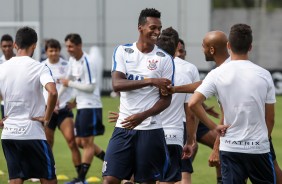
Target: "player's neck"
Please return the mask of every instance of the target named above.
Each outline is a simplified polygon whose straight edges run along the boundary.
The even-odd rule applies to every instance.
[[[231,56],[231,60],[249,60],[248,54],[239,54],[241,55],[232,53]]]
[[[75,56],[74,57],[78,62],[82,57],[84,53],[83,52],[83,51],[81,51]]]
[[[137,43],[136,44],[137,47],[140,52],[145,53],[149,53],[153,50],[155,45],[147,42],[144,42],[139,39]]]
[[[23,49],[18,49],[17,52],[16,56],[27,56],[32,57],[34,50],[30,47],[31,48]]]

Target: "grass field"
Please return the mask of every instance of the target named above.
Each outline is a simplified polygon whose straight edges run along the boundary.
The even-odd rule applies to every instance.
[[[207,160],[211,150],[205,146],[199,144],[199,150],[196,158],[193,164],[194,172],[192,176],[193,184],[201,184],[210,183],[208,184],[216,183],[215,174],[215,169],[208,166]],[[54,155],[55,157],[57,174],[65,174],[71,179],[76,176],[75,170],[72,164],[70,152],[60,132],[56,131],[55,143],[54,148]],[[101,136],[95,138],[95,142],[99,145],[105,150],[112,133],[114,126],[115,125],[107,122],[108,111],[116,111],[120,100],[107,97],[102,97],[103,105],[103,118],[106,129],[105,135]],[[282,138],[282,127],[281,123],[282,119],[282,115],[281,111],[282,107],[282,96],[277,97],[276,110],[275,127],[273,131],[273,142],[275,149],[278,163],[282,164],[282,148],[281,144]],[[95,176],[101,179],[101,171],[102,163],[99,159],[95,158],[88,173],[87,177]],[[4,171],[5,175],[0,175],[0,184],[4,184],[7,183],[8,179],[6,163],[3,153],[2,148],[0,143],[0,170]],[[217,107],[216,102],[214,98],[207,100],[207,104]],[[60,184],[62,184],[66,181],[59,181]],[[25,183],[31,183],[30,181]],[[96,183],[102,183],[101,181]]]

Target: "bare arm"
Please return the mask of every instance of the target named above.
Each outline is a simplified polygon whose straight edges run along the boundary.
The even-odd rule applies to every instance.
[[[124,73],[116,71],[115,71],[113,72],[112,73],[112,85],[115,92],[125,91],[129,91],[139,89],[151,85],[160,88],[164,88],[170,84],[171,84],[171,81],[169,79],[163,78],[150,78],[143,80],[127,80],[127,79]]]
[[[48,94],[47,106],[45,111],[44,120],[44,124],[47,123],[49,123],[50,120],[53,112],[56,105],[58,94],[56,88],[56,84],[51,82],[50,82],[45,85],[45,89],[47,90]]]
[[[202,81],[199,81],[194,83],[178,86],[171,87],[174,88],[171,90],[175,92],[172,93],[194,93],[195,90],[201,85]]]
[[[275,109],[275,105],[273,104],[265,104],[265,119],[268,130],[268,135],[270,138],[274,125]]]
[[[164,96],[160,95],[160,99],[149,109],[145,111],[140,113],[134,114],[124,119],[126,120],[120,123],[124,125],[122,126],[125,128],[132,129],[139,125],[143,121],[148,117],[156,115],[160,113],[170,105],[171,100],[172,96],[170,95]]]

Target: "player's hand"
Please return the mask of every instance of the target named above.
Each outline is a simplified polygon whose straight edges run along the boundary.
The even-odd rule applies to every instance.
[[[209,165],[211,167],[216,167],[220,165],[220,164],[219,150],[218,149],[216,150],[213,149],[209,157],[209,161],[208,159]]]
[[[208,114],[216,118],[219,118],[220,114],[219,116],[219,113],[214,110],[214,106],[208,107],[206,105],[205,110],[207,113]]]
[[[109,111],[108,120],[110,123],[114,123],[117,122],[118,116],[119,118],[119,113],[117,112]]]
[[[68,84],[69,80],[67,79],[60,79],[60,82],[63,86],[68,87]]]
[[[185,144],[183,148],[182,157],[182,159],[186,159],[190,158],[193,154],[193,145],[189,144]]]
[[[150,78],[152,85],[158,88],[163,89],[165,90],[167,87],[168,86],[172,83],[171,82],[169,79],[163,78]]]
[[[73,101],[66,102],[68,103],[66,105],[69,110],[70,110],[76,107],[76,101],[75,100]]]
[[[41,122],[43,126],[47,126],[49,122],[50,121],[45,120],[45,117],[44,116],[40,116],[38,117],[32,117],[31,120],[40,122],[40,124]]]
[[[129,129],[133,129],[145,120],[146,118],[142,113],[138,113],[133,115],[132,115],[126,118],[125,118],[123,122],[121,122],[122,126],[123,127]]]
[[[7,118],[8,117],[4,117],[4,118],[0,120],[0,128],[2,129],[4,126],[4,122]]]
[[[223,137],[226,133],[226,132],[230,125],[217,125],[216,130],[217,134]]]

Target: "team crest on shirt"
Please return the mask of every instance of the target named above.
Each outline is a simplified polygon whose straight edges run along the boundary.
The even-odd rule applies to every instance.
[[[60,74],[64,74],[65,72],[65,68],[63,67],[59,67],[59,72]]]
[[[130,54],[134,52],[134,50],[130,48],[125,48],[124,50]]]
[[[159,61],[152,59],[154,60],[148,60],[148,64],[147,68],[150,70],[156,70],[157,68],[157,62]]]
[[[165,57],[165,54],[162,52],[158,52],[155,54],[161,57]]]

